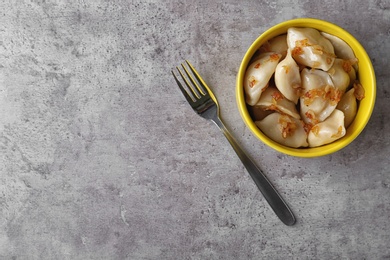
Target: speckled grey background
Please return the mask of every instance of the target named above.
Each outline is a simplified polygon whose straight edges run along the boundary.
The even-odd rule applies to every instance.
[[[0,259],[334,259],[390,259],[390,154],[389,117],[390,4],[389,0],[259,1],[190,1],[126,0],[108,1],[24,0],[26,1],[0,1]],[[351,32],[366,48],[376,70],[378,93],[377,102],[372,118],[363,133],[348,147],[332,155],[314,159],[300,159],[279,154],[259,142],[244,126],[235,103],[235,75],[246,49],[258,35],[276,23],[296,17],[316,17],[335,23]],[[267,175],[289,204],[297,217],[297,224],[291,228],[283,225],[272,212],[223,136],[215,126],[194,114],[173,82],[170,70],[185,59],[189,59],[213,89],[221,105],[221,112],[227,126]]]

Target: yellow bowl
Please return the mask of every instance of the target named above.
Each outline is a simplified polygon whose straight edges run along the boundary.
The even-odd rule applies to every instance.
[[[288,155],[300,157],[317,157],[327,155],[335,152],[345,147],[353,141],[362,131],[368,122],[374,107],[376,95],[376,84],[375,73],[370,59],[362,45],[349,33],[340,27],[329,22],[317,19],[309,18],[300,18],[283,22],[276,25],[267,30],[254,41],[245,54],[238,71],[236,86],[236,98],[239,111],[244,122],[254,135],[264,143],[275,150]],[[272,140],[260,131],[249,114],[245,100],[244,87],[243,87],[245,72],[252,57],[262,44],[268,40],[282,34],[286,33],[289,27],[310,27],[336,36],[344,40],[353,50],[359,61],[358,78],[360,82],[365,90],[365,98],[360,102],[357,114],[353,122],[348,128],[344,137],[332,143],[318,147],[312,148],[291,148],[280,144]]]

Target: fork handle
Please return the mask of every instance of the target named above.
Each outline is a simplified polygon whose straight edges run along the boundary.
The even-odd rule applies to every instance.
[[[283,223],[289,226],[293,225],[296,221],[296,220],[292,212],[288,206],[274,187],[264,174],[249,157],[244,151],[227,129],[219,118],[213,119],[213,120],[221,130],[233,148],[244,165],[246,169],[269,204],[275,213],[280,219]]]

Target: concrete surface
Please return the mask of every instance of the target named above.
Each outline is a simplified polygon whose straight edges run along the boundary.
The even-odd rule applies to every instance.
[[[128,0],[106,1],[25,0],[0,2],[0,237],[0,259],[17,259],[390,259],[390,164],[388,158],[390,154],[389,117],[390,3],[386,0],[262,1],[188,1]],[[363,45],[372,59],[377,74],[378,96],[373,116],[364,132],[348,147],[332,155],[314,159],[299,159],[280,154],[264,146],[244,127],[235,104],[235,75],[245,51],[256,37],[269,27],[284,20],[298,17],[316,17],[336,23],[351,32]],[[189,59],[209,83],[221,104],[223,117],[227,126],[267,175],[289,204],[297,217],[297,225],[286,227],[274,215],[225,139],[216,127],[193,113],[174,83],[170,70],[185,59]]]

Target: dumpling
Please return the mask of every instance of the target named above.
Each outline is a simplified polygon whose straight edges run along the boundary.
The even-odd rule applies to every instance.
[[[337,106],[337,109],[341,110],[344,114],[345,118],[344,119],[344,123],[346,129],[351,124],[355,117],[357,112],[357,101],[355,95],[355,90],[356,89],[352,88],[344,94]]]
[[[277,36],[269,40],[259,48],[260,53],[269,52],[274,52],[278,53],[282,55],[282,59],[286,56],[288,47],[287,42],[287,34],[284,34]]]
[[[287,34],[287,40],[288,46],[291,50],[293,58],[300,64],[307,66],[311,68],[316,68],[321,69],[325,71],[329,70],[333,63],[336,56],[334,52],[334,48],[330,41],[320,34],[318,30],[311,28],[295,28],[293,27],[288,29]]]
[[[273,140],[278,143],[286,146],[295,148],[308,146],[307,139],[307,134],[304,128],[303,122],[295,118],[285,115],[276,112],[269,115],[260,121],[256,121],[255,123],[263,133]]]
[[[304,94],[300,98],[300,110],[301,116],[304,122],[313,125],[319,122],[323,121],[333,112],[341,98],[341,91],[334,87],[333,83],[328,73],[321,70],[315,70],[303,69],[301,73],[302,85],[304,90]]]
[[[356,70],[358,69],[357,64],[357,59],[352,49],[345,41],[338,37],[327,33],[325,32],[321,32],[321,34],[331,42],[334,48],[335,55],[339,58],[346,60],[349,60],[354,63],[354,69]]]
[[[340,91],[344,93],[347,88],[350,84],[350,80],[351,80],[349,73],[347,71],[353,70],[353,67],[349,65],[349,63],[341,59],[336,58],[333,64],[333,65],[328,71],[329,74],[335,87],[339,89]]]
[[[262,94],[259,100],[255,105],[256,107],[260,107],[264,110],[272,110],[277,111],[281,113],[289,115],[295,118],[300,119],[300,116],[294,103],[284,97],[280,91],[277,88],[273,87],[268,87]]]
[[[292,59],[290,48],[285,58],[277,66],[275,72],[275,83],[280,92],[288,99],[297,104],[302,91],[301,86],[301,79],[299,67],[293,58]]]
[[[346,134],[346,130],[344,126],[344,113],[341,111],[336,109],[326,120],[315,125],[311,129],[308,135],[308,142],[310,147],[317,147],[326,144],[330,143],[342,137]]]
[[[252,62],[247,69],[246,74],[244,80],[244,88],[246,95],[246,101],[250,106],[256,104],[265,88],[268,86],[268,83],[275,71],[275,69],[282,55],[274,52],[269,52],[260,55],[259,58]]]

